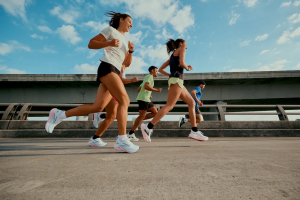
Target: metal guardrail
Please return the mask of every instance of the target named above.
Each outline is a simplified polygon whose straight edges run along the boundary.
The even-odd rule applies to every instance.
[[[277,115],[279,118],[279,120],[288,121],[288,115],[300,115],[300,105],[221,105],[215,104],[213,105],[204,105],[200,108],[215,108],[213,112],[201,112],[202,115],[217,115],[220,121],[225,121],[225,115]],[[78,106],[82,104],[50,104],[18,103],[0,103],[0,117],[2,114],[1,120],[27,120],[28,115],[33,115],[44,116],[49,114],[50,108],[72,108],[73,108]],[[245,112],[227,112],[223,110],[227,108],[246,108],[273,109],[277,112],[269,113]],[[188,112],[170,112],[166,115],[183,115],[188,114]],[[299,112],[286,112],[283,108],[290,108],[299,109]],[[188,105],[184,104],[178,104],[173,107],[176,108],[188,108]],[[43,108],[49,108],[41,111],[32,111],[31,108],[39,108],[37,107]],[[163,104],[155,104],[155,108],[159,109],[165,105]],[[139,106],[136,104],[130,104],[128,108],[136,108]],[[93,120],[93,114],[88,114],[88,120]],[[138,112],[128,112],[129,115],[138,115]]]

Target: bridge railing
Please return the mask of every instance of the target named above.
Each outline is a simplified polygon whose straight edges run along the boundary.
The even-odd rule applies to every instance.
[[[214,104],[210,105],[204,105],[200,108],[212,108],[213,112],[201,112],[202,115],[217,115],[220,121],[226,121],[225,116],[228,115],[278,115],[279,120],[288,121],[288,115],[300,115],[300,110],[297,112],[288,112],[283,108],[290,109],[300,109],[300,105],[225,105]],[[28,116],[47,116],[51,108],[70,109],[78,106],[82,104],[46,104],[24,103],[0,103],[0,120],[27,120]],[[277,112],[259,113],[257,111],[243,112],[226,112],[226,108],[250,109],[258,109],[274,110]],[[172,112],[172,111],[166,114],[169,115],[187,115],[188,113],[187,111],[181,112]],[[188,105],[184,104],[178,104],[173,107],[176,108],[188,108]],[[155,104],[155,108],[159,109],[165,105],[163,104]],[[138,108],[138,104],[130,104],[129,108]],[[93,120],[93,114],[88,114],[88,120]],[[128,112],[129,115],[138,115],[138,112]]]

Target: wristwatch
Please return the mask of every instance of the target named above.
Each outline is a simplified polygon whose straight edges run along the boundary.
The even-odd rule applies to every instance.
[[[135,51],[130,51],[129,49],[129,53],[133,53]]]

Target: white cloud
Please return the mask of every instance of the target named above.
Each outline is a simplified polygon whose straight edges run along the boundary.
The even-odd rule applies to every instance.
[[[65,11],[62,11],[62,7],[60,6],[56,6],[58,7],[55,7],[51,10],[50,11],[51,14],[55,16],[56,16],[61,19],[65,22],[68,23],[73,24],[77,23],[74,21],[79,18],[80,14],[81,13],[73,8],[69,10]]]
[[[147,48],[145,48],[139,49],[139,54],[144,58],[148,57],[151,61],[151,63],[157,64],[155,65],[161,64],[166,61],[169,57],[167,53],[166,47],[165,45],[157,44],[155,47],[151,46],[150,46]]]
[[[86,63],[80,65],[76,65],[73,69],[74,72],[75,70],[75,73],[80,74],[96,74],[97,72],[98,67],[93,65],[90,65]]]
[[[174,38],[174,35],[170,34],[172,33],[167,32],[166,28],[164,26],[162,33],[163,34],[157,34],[156,33],[155,38],[159,39],[164,38],[162,39],[167,39]]]
[[[277,51],[276,53],[275,51],[275,55],[279,54],[281,51]]]
[[[189,27],[190,26],[194,25],[194,17],[191,11],[191,7],[190,5],[188,6],[184,6],[183,9],[179,10],[174,17],[171,18],[170,23],[173,27],[178,33],[183,33],[185,29]]]
[[[132,34],[128,32],[129,33],[125,33],[125,37],[127,41],[129,41],[136,45],[141,43],[141,42],[143,38],[142,39],[143,33],[140,31]]]
[[[32,34],[31,37],[34,38],[40,39],[44,39],[44,37],[42,36],[40,36],[36,34]]]
[[[300,5],[300,0],[296,1],[294,1],[293,5],[297,7],[298,6]]]
[[[268,34],[265,34],[261,36],[257,36],[255,40],[256,41],[262,41],[268,38]]]
[[[38,29],[43,32],[50,33],[54,32],[48,27],[46,26],[38,26]]]
[[[281,26],[281,24],[279,24],[275,27],[278,28],[282,27]]]
[[[0,66],[0,73],[7,74],[24,74],[27,72],[25,71],[24,71],[16,69],[8,68],[5,66]]]
[[[244,69],[246,68],[238,69],[232,69],[228,71],[232,72],[239,72],[256,71],[278,71],[283,69],[285,64],[288,62],[290,62],[285,59],[281,59],[283,60],[279,60],[267,65],[262,66],[259,68],[254,70]]]
[[[100,33],[102,29],[103,29],[109,26],[109,25],[108,23],[104,23],[92,21],[88,21],[90,22],[87,22],[82,25],[87,26],[93,29],[92,30],[92,31],[98,33]]]
[[[282,35],[277,41],[278,44],[283,44],[291,40],[291,39],[300,35],[300,27],[299,27],[292,32],[288,31],[284,31],[284,33]]]
[[[265,65],[255,70],[256,71],[278,71],[283,69],[284,68],[284,64],[288,62],[286,59],[282,59],[284,60],[279,60],[272,63],[268,65]]]
[[[183,33],[186,29],[194,24],[194,17],[191,11],[191,6],[189,5],[182,6],[180,1],[174,0],[163,0],[165,1],[157,0],[129,0],[131,1],[125,0],[112,0],[108,1],[104,0],[100,0],[100,3],[107,5],[111,5],[116,6],[123,3],[125,4],[131,16],[135,18],[144,19],[150,19],[154,24],[158,26],[162,26],[169,22],[173,26],[174,30],[178,31],[179,33]]]
[[[289,35],[290,37],[290,32],[288,31],[284,31],[284,32],[281,37],[277,40],[277,44],[283,44],[289,41],[290,41]]]
[[[90,50],[89,53],[90,54],[86,57],[88,58],[92,58],[99,53],[97,50]]]
[[[14,41],[9,41],[9,44],[5,43],[0,43],[0,54],[3,55],[13,52],[15,49],[18,50],[32,51],[31,50],[29,47],[22,44],[18,42],[13,40]]]
[[[250,44],[251,40],[246,40],[242,42],[240,42],[240,46],[243,47],[244,46],[248,46]]]
[[[126,74],[130,74],[143,73],[147,73],[141,68],[148,66],[148,64],[144,62],[144,60],[143,59],[139,57],[133,56],[132,62],[130,66],[125,70]]]
[[[244,0],[243,2],[247,7],[251,7],[255,6],[255,5],[258,0]]]
[[[270,51],[271,50],[264,50],[259,54],[264,54]]]
[[[209,0],[201,0],[201,2],[207,2]]]
[[[2,5],[4,7],[5,11],[12,15],[16,17],[19,16],[25,21],[27,22],[25,7],[30,3],[31,3],[31,0],[0,0],[0,5]]]
[[[296,14],[298,13],[296,13],[294,14],[289,17],[288,18],[289,22],[292,23],[296,23],[300,22],[300,13]]]
[[[280,7],[287,7],[291,5],[291,1],[287,2],[283,2]]]
[[[230,26],[236,23],[238,19],[240,16],[241,15],[233,12],[235,11],[232,11],[231,16],[232,14],[231,19],[229,23]]]
[[[45,53],[54,53],[52,54],[57,53],[56,51],[47,47],[45,47],[41,50],[40,51],[40,52]]]
[[[13,46],[5,43],[0,43],[0,54],[3,55],[7,54],[12,52],[14,48]]]
[[[295,69],[300,69],[300,64],[299,62],[296,67],[293,68]]]
[[[60,34],[60,38],[65,40],[65,41],[69,42],[73,44],[75,44],[80,41],[82,40],[79,36],[78,38],[78,34],[75,29],[74,26],[70,25],[63,25],[62,27],[58,28],[56,32]]]

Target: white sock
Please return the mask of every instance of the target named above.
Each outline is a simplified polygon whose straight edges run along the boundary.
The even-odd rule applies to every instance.
[[[184,121],[185,123],[188,122],[188,119],[184,118]]]
[[[124,141],[127,136],[128,135],[118,135],[118,139],[121,141]]]
[[[59,119],[63,119],[62,120],[67,118],[65,114],[65,111],[63,111],[58,117]]]

